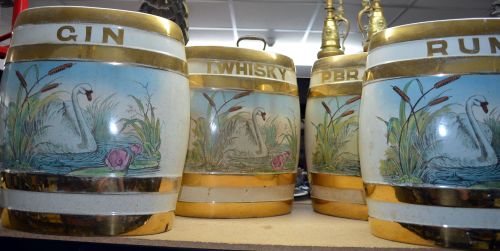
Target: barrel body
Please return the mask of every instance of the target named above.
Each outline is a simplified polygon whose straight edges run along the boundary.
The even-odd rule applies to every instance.
[[[500,211],[498,202],[500,198],[499,131],[500,119],[498,113],[500,102],[499,91],[500,73],[500,19],[468,19],[440,21],[407,25],[388,29],[375,35],[370,44],[362,96],[360,122],[360,145],[361,167],[366,188],[371,230],[376,236],[404,242],[465,248],[499,248]]]
[[[9,228],[40,233],[74,235],[143,235],[163,232],[171,228],[188,143],[189,111],[189,89],[182,32],[174,23],[162,18],[140,13],[106,9],[71,7],[47,7],[30,9],[22,13],[17,20],[0,89],[2,112],[2,118],[3,194],[3,225]]]
[[[300,129],[300,112],[295,72],[292,60],[284,56],[265,52],[239,48],[217,47],[187,47],[187,53],[191,94],[191,126],[189,146],[182,185],[182,190],[175,214],[185,216],[215,218],[239,218],[271,216],[290,213],[293,197],[298,153]]]
[[[306,111],[305,130],[306,155],[311,184],[311,195],[314,211],[328,215],[367,220],[367,210],[361,176],[358,151],[358,132],[359,106],[361,98],[362,77],[364,72],[366,53],[336,56],[323,58],[317,61],[313,67]]]

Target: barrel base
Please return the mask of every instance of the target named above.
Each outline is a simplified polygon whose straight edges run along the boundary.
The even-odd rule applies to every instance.
[[[98,216],[86,215],[53,214],[45,213],[28,212],[5,209],[2,214],[2,225],[7,228],[22,231],[41,234],[81,236],[133,236],[155,234],[161,233],[170,230],[175,216],[174,211],[150,215],[102,215]]]
[[[433,226],[421,225],[387,221],[369,217],[369,222],[372,234],[381,238],[399,242],[429,246],[440,246],[449,248],[472,249],[491,249],[493,250],[500,249],[500,230],[486,229],[465,229]]]
[[[177,204],[175,214],[181,216],[204,218],[245,218],[268,217],[289,214],[292,209],[292,204],[293,200],[285,200],[287,201],[240,203],[209,203],[187,202],[178,201]]]
[[[322,214],[339,217],[361,220],[368,220],[368,209],[366,205],[361,204],[357,204],[342,202],[324,200],[315,198],[311,198],[314,211]]]

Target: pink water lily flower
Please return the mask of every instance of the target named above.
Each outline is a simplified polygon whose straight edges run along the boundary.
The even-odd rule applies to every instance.
[[[289,151],[285,151],[285,152],[279,154],[273,158],[271,162],[272,168],[274,170],[283,170],[287,160],[290,158],[290,153]]]
[[[143,149],[141,144],[134,144],[130,147],[132,152],[137,155],[141,153],[142,153],[142,151]]]
[[[114,171],[122,171],[126,169],[130,164],[131,159],[127,151],[123,149],[116,149],[116,148],[109,151],[105,159],[105,164],[109,167]]]

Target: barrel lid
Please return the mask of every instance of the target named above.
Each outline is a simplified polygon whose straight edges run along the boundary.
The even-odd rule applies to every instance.
[[[250,49],[233,47],[211,46],[192,46],[186,48],[186,53],[187,59],[202,59],[223,60],[227,60],[246,61],[282,66],[291,69],[295,72],[295,67],[292,59],[286,56],[280,54],[269,52]]]
[[[356,53],[358,54],[342,55],[333,56],[325,57],[320,59],[315,62],[312,68],[312,73],[319,71],[328,70],[334,68],[340,68],[358,66],[365,66],[366,64],[367,53]]]
[[[14,28],[24,25],[33,24],[64,23],[85,23],[110,24],[124,26],[157,33],[162,35],[167,36],[184,43],[183,33],[177,24],[167,19],[157,16],[138,12],[112,9],[74,6],[50,6],[48,7],[38,7],[28,9],[22,12],[16,21]]]
[[[372,38],[369,45],[369,51],[385,45],[416,40],[436,38],[458,36],[483,35],[496,34],[500,33],[500,18],[472,18],[470,19],[455,19],[416,23],[398,26],[386,29],[375,34]]]

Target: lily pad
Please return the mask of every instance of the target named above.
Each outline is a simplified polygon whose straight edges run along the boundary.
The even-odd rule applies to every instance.
[[[135,160],[129,167],[129,169],[133,170],[140,169],[151,168],[155,168],[159,166],[159,161],[155,160]]]

